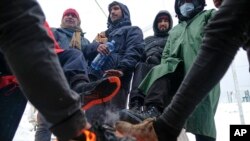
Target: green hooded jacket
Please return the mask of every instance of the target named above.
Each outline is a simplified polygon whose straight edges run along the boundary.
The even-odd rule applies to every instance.
[[[188,21],[182,21],[177,25],[169,32],[169,36],[162,55],[161,64],[156,66],[150,71],[142,82],[139,88],[145,95],[149,89],[154,82],[161,77],[167,74],[175,72],[178,65],[182,64],[184,68],[184,73],[186,74],[196,58],[202,42],[204,27],[209,21],[209,20],[214,14],[215,10],[204,10]],[[186,128],[187,132],[190,132],[194,134],[198,134],[216,138],[216,131],[214,117],[216,111],[219,98],[220,94],[219,84],[212,89],[207,97],[199,104],[194,112],[186,122]]]

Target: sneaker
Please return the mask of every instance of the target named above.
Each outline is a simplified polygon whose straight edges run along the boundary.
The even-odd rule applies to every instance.
[[[152,118],[157,117],[161,115],[161,113],[156,107],[152,106],[151,106],[146,109],[147,110],[140,112],[142,111],[126,110],[128,109],[123,110],[119,113],[120,115],[120,120],[129,122],[135,124],[139,123],[148,118]]]
[[[139,141],[158,141],[158,139],[153,126],[153,121],[155,121],[154,117],[149,119],[146,119],[146,120],[139,124],[136,124],[134,125],[130,123],[122,121],[118,121],[115,125],[116,131],[120,134],[124,136],[130,136],[135,138]]]
[[[82,109],[86,110],[90,108],[95,105],[104,103],[110,101],[118,92],[120,90],[121,84],[119,77],[111,76],[113,77],[108,77],[94,82],[88,83],[85,84],[82,89],[82,93],[80,93],[83,104]]]

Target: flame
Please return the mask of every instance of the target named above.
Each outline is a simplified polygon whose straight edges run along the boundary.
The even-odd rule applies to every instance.
[[[88,130],[83,130],[82,133],[85,134],[86,138],[86,141],[96,141],[96,137],[95,133],[92,132]]]

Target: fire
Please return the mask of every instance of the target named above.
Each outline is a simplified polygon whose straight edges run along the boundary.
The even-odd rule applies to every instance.
[[[86,138],[86,141],[96,141],[96,137],[95,133],[91,132],[88,130],[83,130],[82,133],[85,134]]]

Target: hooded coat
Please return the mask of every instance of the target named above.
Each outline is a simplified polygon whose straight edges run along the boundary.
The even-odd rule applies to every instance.
[[[153,24],[153,28],[154,34],[153,36],[148,36],[150,37],[145,38],[145,47],[144,52],[143,61],[150,61],[149,64],[159,64],[161,59],[162,52],[166,43],[168,35],[169,30],[172,29],[173,23],[172,17],[168,11],[163,10],[159,12],[158,13],[155,17]],[[169,26],[167,30],[165,31],[160,31],[158,28],[158,18],[164,15],[168,17]]]
[[[139,99],[144,99],[144,95],[139,92],[138,91],[138,87],[147,74],[150,70],[152,68],[156,65],[160,64],[162,53],[167,40],[169,34],[168,33],[172,28],[173,24],[172,17],[168,11],[162,10],[157,13],[153,22],[153,27],[154,35],[146,37],[145,40],[145,47],[142,60],[136,65],[134,73],[131,87],[130,96],[129,107],[133,107],[134,102],[139,101],[140,101]],[[160,31],[158,27],[158,18],[161,16],[167,16],[168,18],[169,25],[168,29],[164,31]],[[143,100],[141,100],[141,102],[142,103]],[[133,100],[135,99],[136,101]]]
[[[148,74],[141,84],[139,88],[145,95],[148,90],[155,81],[160,78],[170,73],[174,73],[179,65],[183,65],[185,75],[193,63],[199,51],[203,36],[204,27],[208,23],[209,19],[214,15],[215,10],[208,10],[200,12],[195,16],[191,19],[186,21],[182,21],[177,25],[169,32],[169,36],[165,47],[162,55],[161,64],[154,67]],[[219,84],[210,91],[208,96],[198,105],[196,109],[193,113],[189,118],[186,124],[186,128],[187,132],[191,132],[191,133],[203,135],[211,137],[216,138],[216,131],[214,118],[220,94]]]
[[[139,27],[135,26],[131,26],[130,14],[128,9],[127,6],[121,3],[114,1],[109,6],[109,11],[112,4],[114,4],[114,3],[119,5],[122,11],[122,17],[119,21],[112,22],[110,18],[110,14],[109,13],[108,22],[108,28],[105,32],[107,39],[108,37],[108,42],[115,41],[115,49],[109,56],[109,61],[106,61],[106,62],[102,71],[98,72],[91,70],[91,72],[100,77],[102,77],[105,70],[114,69],[121,70],[124,74],[125,75],[121,77],[122,87],[124,88],[128,91],[129,90],[129,86],[133,71],[134,68],[137,63],[141,58],[143,53],[144,45],[143,35],[142,31]],[[89,60],[93,60],[97,54],[98,54],[97,49],[100,44],[101,43],[95,42],[93,42],[88,48],[88,55],[85,57]]]

